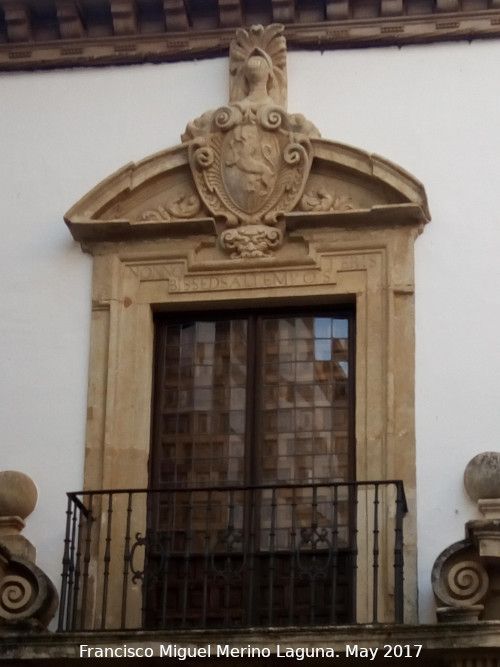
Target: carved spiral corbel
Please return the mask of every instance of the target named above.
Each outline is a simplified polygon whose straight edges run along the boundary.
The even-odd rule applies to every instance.
[[[11,575],[3,578],[0,584],[0,617],[11,619],[19,616],[23,617],[30,616],[30,612],[33,605],[33,600],[37,598],[36,582],[23,576],[15,575]]]
[[[469,560],[470,561],[459,562],[448,570],[446,582],[450,596],[459,601],[463,600],[468,604],[474,604],[482,600],[488,591],[489,579],[486,571],[482,565],[478,562]]]
[[[442,552],[435,562],[432,573],[432,584],[434,593],[438,601],[443,605],[449,607],[469,607],[483,601],[489,591],[489,579],[487,571],[477,557],[469,541],[465,540],[452,545]]]
[[[2,565],[3,575],[0,569],[0,627],[5,624],[28,623],[43,628],[47,626],[55,613],[58,603],[58,598],[56,590],[49,578],[32,562],[26,558],[13,554],[6,548],[0,544],[0,561]]]

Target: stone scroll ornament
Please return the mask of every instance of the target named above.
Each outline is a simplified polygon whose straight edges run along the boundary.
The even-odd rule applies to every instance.
[[[258,258],[270,256],[282,245],[285,231],[284,214],[292,210],[302,196],[312,163],[311,137],[320,137],[317,129],[300,114],[289,114],[286,110],[286,43],[281,25],[271,25],[267,27],[254,26],[248,30],[238,30],[230,49],[230,65],[231,87],[229,104],[214,111],[209,111],[188,125],[182,140],[189,143],[189,159],[194,181],[200,197],[214,217],[221,247],[233,258]]]
[[[0,637],[13,631],[45,631],[55,613],[58,605],[58,597],[56,589],[46,574],[35,564],[36,556],[36,549],[21,533],[25,525],[25,520],[33,511],[37,503],[38,491],[32,479],[26,474],[16,471],[0,471]]]

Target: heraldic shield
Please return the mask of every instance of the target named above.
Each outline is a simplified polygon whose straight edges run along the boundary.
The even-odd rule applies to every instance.
[[[190,147],[190,163],[200,195],[209,209],[220,218],[225,218],[227,226],[262,223],[276,225],[281,214],[292,209],[300,197],[310,170],[312,148],[306,136],[296,135],[289,129],[287,114],[279,107],[263,107],[257,111],[249,107],[244,110],[236,106],[219,109],[214,115],[214,123],[219,131],[198,139]]]
[[[309,137],[319,135],[315,127],[300,114],[290,115],[282,105],[286,97],[286,48],[282,26],[274,25],[264,29],[260,25],[248,31],[240,30],[231,49],[231,73],[233,78],[229,105],[206,113],[189,125],[183,139],[189,142],[189,160],[194,180],[200,197],[214,217],[221,246],[234,257],[263,257],[271,254],[283,242],[284,224],[284,213],[291,211],[300,199],[311,168],[313,152]]]

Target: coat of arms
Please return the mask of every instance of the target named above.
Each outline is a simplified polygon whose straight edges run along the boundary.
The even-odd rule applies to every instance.
[[[214,111],[208,111],[188,126],[182,140],[189,141],[189,160],[195,183],[201,198],[215,219],[221,245],[233,258],[269,256],[282,244],[284,231],[284,214],[294,208],[302,194],[312,164],[312,149],[309,137],[320,135],[315,127],[300,114],[291,115],[286,112],[286,44],[281,25],[272,25],[266,28],[255,26],[248,31],[240,29],[231,45],[230,58],[231,88],[230,103]]]

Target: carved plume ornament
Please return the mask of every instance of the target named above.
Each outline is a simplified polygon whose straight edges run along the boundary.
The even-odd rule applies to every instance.
[[[213,111],[209,111],[188,125],[182,139],[189,144],[189,162],[199,196],[215,219],[220,245],[234,258],[257,258],[269,256],[282,244],[285,229],[284,214],[292,210],[301,198],[311,168],[313,152],[310,137],[320,137],[317,129],[300,114],[289,114],[286,110],[286,43],[281,25],[271,25],[267,27],[254,26],[248,30],[238,30],[230,50],[230,104]]]

